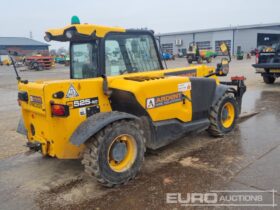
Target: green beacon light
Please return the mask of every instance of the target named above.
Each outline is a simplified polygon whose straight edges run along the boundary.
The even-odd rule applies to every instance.
[[[80,20],[78,16],[72,16],[71,20],[71,24],[80,24]]]

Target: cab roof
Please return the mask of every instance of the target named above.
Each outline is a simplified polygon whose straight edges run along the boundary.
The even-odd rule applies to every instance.
[[[104,37],[107,33],[112,32],[124,32],[127,30],[126,29],[119,27],[111,27],[98,25],[88,24],[72,24],[63,28],[57,29],[51,29],[47,31],[46,30],[46,35],[49,36],[50,36],[51,40],[62,41],[69,41],[69,38],[66,37],[66,33],[68,30],[75,31],[75,33],[81,36],[82,37],[88,37],[93,35],[100,38]]]

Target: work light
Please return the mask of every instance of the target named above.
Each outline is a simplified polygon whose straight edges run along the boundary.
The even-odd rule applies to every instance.
[[[51,35],[47,33],[46,34],[44,37],[44,39],[46,42],[50,42],[51,40]]]
[[[68,39],[71,39],[73,36],[73,31],[71,30],[68,31],[67,30],[65,34]]]

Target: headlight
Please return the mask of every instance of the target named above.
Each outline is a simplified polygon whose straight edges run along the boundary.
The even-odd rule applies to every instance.
[[[46,42],[50,42],[51,40],[51,35],[47,33],[46,34],[44,37],[44,39]]]
[[[66,31],[65,35],[68,39],[72,39],[73,35],[74,35],[74,31],[70,30],[68,31]]]

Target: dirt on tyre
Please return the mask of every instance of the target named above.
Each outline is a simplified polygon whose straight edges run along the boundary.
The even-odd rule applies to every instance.
[[[271,76],[263,76],[263,81],[267,84],[273,84],[275,81],[275,77]]]
[[[232,93],[225,93],[211,109],[209,118],[210,120],[210,125],[208,129],[209,134],[216,137],[220,137],[231,131],[232,131],[235,126],[239,113],[238,106],[237,102]]]
[[[85,168],[85,172],[91,176],[96,177],[97,181],[107,187],[112,187],[127,183],[130,180],[134,178],[141,167],[144,160],[144,154],[146,149],[145,144],[144,132],[136,121],[130,120],[120,120],[109,125],[100,131],[87,142],[82,163]]]

